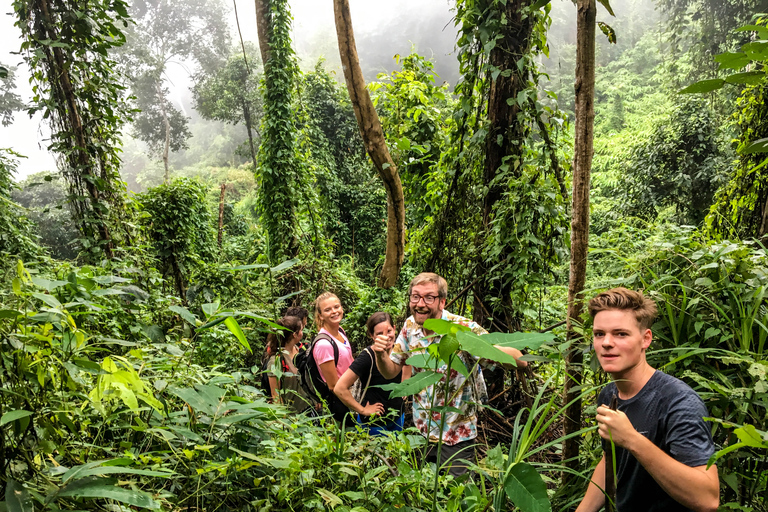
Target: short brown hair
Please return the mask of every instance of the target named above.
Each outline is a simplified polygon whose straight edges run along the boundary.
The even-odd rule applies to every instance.
[[[438,296],[441,298],[446,298],[448,289],[446,280],[442,277],[435,273],[428,272],[424,272],[415,276],[412,280],[409,287],[408,294],[410,294],[413,287],[421,284],[430,283],[436,284],[438,289]]]
[[[650,329],[657,315],[657,304],[651,299],[646,297],[640,292],[621,287],[617,287],[606,291],[599,294],[590,300],[588,307],[591,318],[594,319],[597,313],[606,310],[627,310],[632,311],[641,329]]]

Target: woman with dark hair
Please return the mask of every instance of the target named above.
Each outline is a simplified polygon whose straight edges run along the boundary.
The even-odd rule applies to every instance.
[[[363,350],[337,382],[333,390],[337,397],[352,411],[356,413],[358,422],[366,426],[371,435],[380,435],[387,431],[399,431],[403,429],[404,415],[402,398],[390,398],[390,392],[374,386],[397,383],[410,376],[410,367],[406,367],[401,373],[391,379],[387,379],[379,372],[376,362],[376,356],[369,347]],[[395,343],[396,331],[391,315],[385,312],[378,312],[371,315],[366,323],[367,334],[372,341],[378,338],[387,340],[390,347]],[[360,402],[356,401],[350,390],[359,378],[363,389]]]
[[[275,403],[282,403],[297,413],[305,410],[309,405],[306,395],[299,382],[298,373],[293,361],[299,347],[299,343],[303,335],[301,319],[291,316],[280,318],[276,323],[283,328],[269,334],[267,340],[267,349],[268,359],[265,366],[268,377],[271,395]]]

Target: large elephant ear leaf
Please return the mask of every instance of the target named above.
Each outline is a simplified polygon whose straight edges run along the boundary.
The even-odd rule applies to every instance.
[[[457,333],[457,337],[463,350],[476,357],[490,360],[495,362],[517,366],[516,360],[510,355],[498,349],[489,341],[485,339],[488,336],[480,336],[470,331],[468,332],[461,332]]]

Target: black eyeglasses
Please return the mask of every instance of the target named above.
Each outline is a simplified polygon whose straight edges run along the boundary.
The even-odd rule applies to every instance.
[[[430,295],[426,296],[421,296],[417,294],[410,294],[410,303],[414,304],[418,304],[422,299],[426,305],[430,305],[434,303],[439,297],[439,296]]]

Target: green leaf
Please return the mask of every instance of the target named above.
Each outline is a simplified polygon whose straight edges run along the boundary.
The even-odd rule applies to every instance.
[[[761,83],[765,79],[766,75],[763,71],[752,71],[748,72],[737,73],[732,75],[725,78],[725,82],[733,84],[740,84],[755,85]]]
[[[391,391],[390,397],[403,397],[416,394],[441,380],[444,375],[433,371],[423,371],[418,373],[414,376],[400,383],[396,383],[378,386],[385,391]]]
[[[266,269],[270,266],[266,264],[250,264],[248,265],[228,266],[220,267],[220,270],[225,271],[236,271],[243,270],[258,269],[256,268],[262,269]]]
[[[6,482],[5,503],[8,512],[34,512],[34,508],[30,499],[28,491],[19,483],[14,480],[10,479]]]
[[[294,266],[295,264],[299,262],[299,260],[297,259],[290,259],[292,260],[287,260],[274,267],[273,267],[269,270],[273,273],[277,273],[290,268]]]
[[[539,348],[544,344],[553,341],[555,337],[553,333],[538,333],[516,332],[514,333],[491,333],[484,335],[484,339],[493,345],[515,348],[519,350],[528,349],[534,350]]]
[[[725,80],[721,79],[711,79],[707,80],[703,80],[695,83],[679,91],[678,94],[705,93],[720,89],[725,84]]]
[[[476,357],[482,358],[501,363],[517,366],[515,358],[509,355],[495,347],[489,340],[485,340],[484,336],[480,336],[472,332],[459,332],[457,336],[463,350]]]
[[[734,434],[739,438],[741,442],[749,446],[757,448],[764,448],[768,447],[768,443],[764,441],[762,436],[753,425],[745,425],[745,426],[735,429]]]
[[[2,309],[1,311],[0,309],[0,319],[9,318],[16,318],[22,315],[23,314],[19,311],[15,310]]]
[[[432,331],[440,335],[445,335],[455,333],[462,331],[472,331],[469,327],[455,323],[440,319],[427,319],[424,324],[424,328]]]
[[[768,152],[768,138],[763,138],[752,142],[745,147],[739,152],[742,154],[747,154],[764,153]]]
[[[523,462],[519,462],[512,466],[504,482],[504,488],[508,497],[516,507],[525,512],[551,512],[551,505],[548,498],[546,486],[543,480],[534,467],[527,463]]]
[[[196,319],[194,315],[186,308],[181,306],[171,306],[167,309],[178,314],[179,314],[182,318],[193,326],[197,325],[196,324]]]
[[[720,69],[741,69],[752,61],[747,55],[742,52],[733,53],[728,52],[714,56],[714,60],[720,64]]]
[[[219,307],[219,302],[214,302],[216,303],[207,303],[202,305],[201,308],[204,313],[206,316],[206,318],[210,318],[212,316],[218,311]]]
[[[71,480],[77,480],[94,475],[119,474],[134,474],[148,476],[155,476],[167,478],[174,476],[174,472],[169,470],[163,471],[155,471],[138,469],[109,464],[115,462],[115,460],[104,460],[92,462],[71,468],[62,477],[62,483],[66,483]],[[122,462],[120,458],[116,462]]]
[[[438,345],[438,352],[442,361],[448,364],[450,358],[459,348],[459,343],[455,335],[444,335],[441,339]]]
[[[735,29],[735,32],[747,32],[745,31],[753,32],[757,32],[759,36],[763,39],[768,39],[768,27],[755,25],[746,25]]]
[[[13,421],[23,418],[28,417],[33,415],[33,412],[28,411],[24,410],[14,410],[6,413],[0,419],[0,426],[4,425]]]
[[[616,44],[617,40],[616,34],[613,28],[603,22],[598,22],[598,26],[607,38],[610,44]]]
[[[246,348],[250,352],[252,352],[250,345],[246,338],[237,321],[234,317],[227,317],[224,322],[230,331],[238,340],[242,346]]]
[[[48,294],[36,293],[32,293],[31,295],[46,303],[49,306],[56,309],[61,308],[62,304],[53,296]]]
[[[609,0],[598,0],[598,1],[607,11],[611,16],[615,17],[615,14],[609,3]]]
[[[31,280],[33,284],[44,289],[49,292],[50,292],[59,287],[68,284],[68,281],[56,280],[50,280],[38,277],[32,277]]]
[[[91,498],[97,498],[110,499],[133,506],[155,510],[160,508],[160,504],[152,499],[151,495],[145,492],[136,490],[136,491],[123,488],[113,485],[114,480],[99,478],[86,478],[84,479],[75,481],[65,487],[57,493],[58,497]]]

